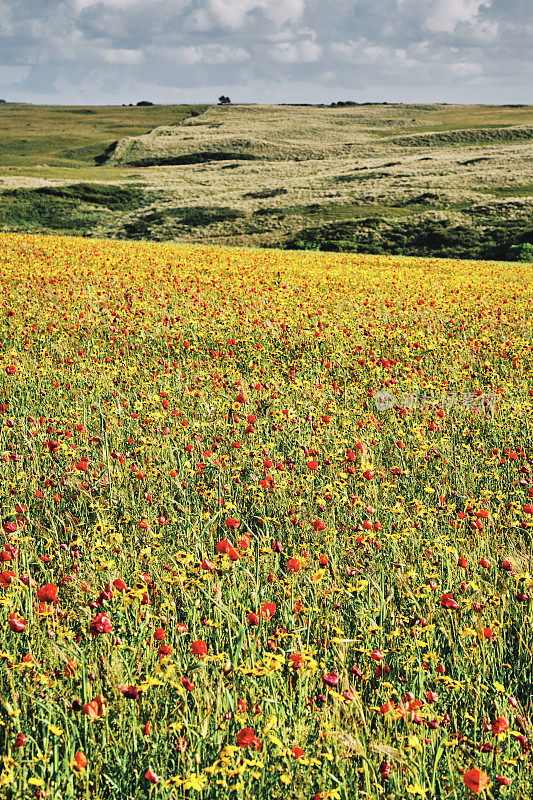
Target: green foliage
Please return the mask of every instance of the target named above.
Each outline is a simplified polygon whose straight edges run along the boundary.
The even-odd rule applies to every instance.
[[[508,254],[509,260],[516,261],[533,262],[533,244],[529,242],[509,246]]]
[[[191,153],[175,156],[149,156],[142,158],[129,160],[121,165],[124,166],[139,167],[160,166],[174,166],[204,163],[212,161],[235,160],[261,160],[261,157],[249,153],[204,151],[203,152]]]
[[[277,188],[273,189],[266,189],[244,193],[243,197],[248,198],[260,199],[269,198],[287,194],[287,190],[284,188]]]
[[[243,212],[237,210],[230,207],[210,207],[196,206],[198,207],[180,208],[173,209],[167,213],[173,217],[178,219],[180,224],[189,227],[196,227],[209,225],[213,223],[231,221],[246,216]]]
[[[37,194],[76,200],[95,205],[101,205],[112,210],[131,210],[150,201],[150,197],[142,190],[137,187],[127,186],[120,186],[109,184],[97,184],[81,183],[67,186],[47,186],[32,190]]]
[[[100,221],[100,214],[94,212],[80,211],[78,202],[74,199],[54,198],[30,189],[18,189],[0,193],[0,227],[12,229],[42,228],[56,231],[83,232]]]
[[[159,238],[164,228],[171,234],[174,228],[193,228],[207,226],[214,223],[233,221],[246,215],[241,212],[228,207],[199,207],[166,209],[162,211],[151,211],[127,222],[122,226],[121,238],[134,239],[142,239]]]
[[[352,221],[331,223],[302,230],[278,246],[288,249],[304,249],[341,252],[362,252],[380,254],[426,256],[489,260],[531,260],[533,232],[526,221],[503,221],[498,225],[483,228],[472,225],[455,225],[448,220],[409,220],[393,221],[377,217]]]
[[[15,229],[35,228],[56,231],[73,231],[84,232],[89,230],[104,218],[104,210],[121,212],[134,209],[151,201],[147,193],[137,187],[82,183],[66,186],[47,186],[30,189],[23,188],[7,190],[0,194],[0,226]],[[101,212],[86,209],[83,204],[103,207]]]

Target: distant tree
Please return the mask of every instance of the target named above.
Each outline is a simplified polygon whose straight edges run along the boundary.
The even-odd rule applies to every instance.
[[[0,99],[0,104],[5,104],[7,101],[4,99]]]
[[[136,103],[137,106],[153,106],[154,104],[154,103],[150,101],[143,100]]]
[[[224,105],[232,103],[231,102],[230,98],[227,96],[222,95],[218,98],[219,104],[220,104]]]

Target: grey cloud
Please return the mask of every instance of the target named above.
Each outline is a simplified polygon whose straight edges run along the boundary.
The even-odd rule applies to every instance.
[[[444,100],[450,102],[527,102],[532,79],[530,50],[531,28],[529,0],[307,0],[0,0],[0,95],[33,102],[128,102],[142,96],[158,102],[214,102],[222,90],[236,102],[330,102],[338,99],[408,101]]]

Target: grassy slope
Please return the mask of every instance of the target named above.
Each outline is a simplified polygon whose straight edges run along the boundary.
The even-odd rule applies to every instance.
[[[178,124],[193,111],[202,111],[206,106],[180,106],[116,107],[110,106],[96,107],[42,106],[7,104],[0,106],[0,169],[21,174],[55,177],[57,169],[74,168],[88,170],[94,168],[94,158],[99,155],[114,141],[126,136],[134,136],[146,133],[157,126]],[[54,169],[45,173],[42,164]],[[99,173],[90,172],[95,177]]]
[[[99,236],[258,246],[325,247],[343,248],[351,238],[359,249],[398,253],[403,246],[417,248],[418,230],[443,219],[446,225],[466,231],[465,256],[501,256],[501,243],[526,236],[531,227],[531,194],[533,171],[529,141],[504,141],[508,127],[532,125],[532,107],[388,105],[340,108],[260,106],[198,107],[171,106],[98,108],[0,106],[0,180],[7,191],[21,185],[31,190],[22,196],[0,195],[0,225],[11,229],[69,231]],[[136,182],[145,189],[136,207],[120,208],[108,198],[97,204],[85,189],[76,198],[36,196],[32,189],[51,182]],[[176,166],[131,167],[127,164],[130,152],[155,157],[225,151],[228,141],[242,143],[243,154],[256,152],[262,161],[207,161]],[[93,161],[116,140],[128,137],[103,167]],[[415,144],[417,135],[438,134],[431,146]],[[501,138],[488,142],[476,136],[476,130],[493,132]],[[452,131],[470,131],[470,141],[459,141]],[[192,112],[205,111],[172,129]],[[443,236],[452,248],[458,236]]]

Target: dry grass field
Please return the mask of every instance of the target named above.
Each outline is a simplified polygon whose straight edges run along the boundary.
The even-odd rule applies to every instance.
[[[52,220],[56,216],[67,231],[108,238],[128,238],[252,246],[275,246],[314,249],[357,249],[361,251],[447,255],[451,246],[455,255],[504,257],[510,246],[519,247],[531,240],[533,165],[533,115],[531,106],[385,105],[339,107],[285,106],[214,106],[184,118],[185,111],[168,107],[114,109],[122,122],[112,123],[109,108],[105,120],[69,110],[62,136],[68,138],[68,124],[90,124],[91,141],[72,147],[76,162],[57,155],[38,165],[38,136],[26,169],[15,139],[0,154],[1,173],[0,226],[9,229],[63,230]],[[138,201],[118,208],[78,194],[76,206],[60,209],[66,198],[54,196],[58,214],[49,215],[52,194],[48,196],[45,213],[32,214],[35,191],[82,182],[135,187]],[[162,122],[146,131],[132,130],[134,113],[145,126],[150,119]],[[17,226],[13,202],[32,208]],[[2,199],[12,210],[2,220]],[[112,142],[112,130],[127,134]],[[420,233],[428,229],[434,232],[429,238]],[[24,110],[29,120],[32,106]]]

